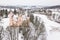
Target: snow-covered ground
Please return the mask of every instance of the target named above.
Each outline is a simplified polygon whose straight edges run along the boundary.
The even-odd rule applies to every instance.
[[[9,25],[9,18],[3,18],[2,21],[3,25],[2,23],[4,30],[6,30],[6,29]]]
[[[52,21],[47,18],[47,16],[39,14],[34,14],[34,16],[37,16],[41,18],[42,20],[43,22],[44,20],[44,24],[46,28],[47,34],[47,40],[60,40],[60,32],[55,30],[55,31],[53,31],[54,29],[52,28],[60,28],[60,24],[56,22]],[[51,30],[52,30],[52,31],[51,31]]]
[[[53,28],[60,28],[60,24],[56,22],[52,21],[47,18],[47,16],[39,14],[34,14],[34,16],[37,16],[41,18],[44,23],[47,33],[47,40],[60,40],[60,32],[58,31],[50,31],[53,30]],[[9,20],[8,22],[9,18],[5,18],[4,20],[3,18],[3,24],[4,22],[3,27],[5,30],[9,24]],[[22,39],[21,38],[22,34],[19,34],[19,40],[24,40]]]

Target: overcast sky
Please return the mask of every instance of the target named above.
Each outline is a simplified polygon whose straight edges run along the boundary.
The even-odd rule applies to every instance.
[[[29,5],[27,6],[32,5],[37,5],[46,6],[59,5],[60,5],[60,0],[0,0],[0,5]]]

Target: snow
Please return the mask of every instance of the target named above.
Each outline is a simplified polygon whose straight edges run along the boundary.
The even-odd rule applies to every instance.
[[[60,40],[60,32],[54,31],[50,32],[51,29],[52,31],[52,28],[57,28],[55,27],[60,28],[60,24],[56,22],[49,20],[46,15],[36,14],[33,15],[36,16],[37,16],[41,18],[44,23],[45,27],[46,27],[47,35],[47,40]]]
[[[48,40],[60,40],[60,32],[52,32],[50,35],[49,33]]]
[[[9,25],[9,18],[3,18],[2,20],[3,24],[4,25],[2,25],[5,31],[6,31],[6,29]],[[24,38],[22,34],[23,33],[19,33],[18,38],[20,40],[24,40]],[[5,34],[7,34],[3,39],[4,40],[6,40],[7,35],[9,34],[5,32]]]
[[[16,22],[18,17],[17,15],[14,15],[13,18]]]
[[[3,25],[2,25],[4,29],[5,31],[6,29],[9,25],[9,18],[4,18],[2,19]]]
[[[46,15],[36,14],[34,14],[32,15],[36,16],[40,17],[42,21],[43,21],[46,28],[47,34],[47,40],[60,40],[60,32],[54,31],[50,32],[50,30],[52,30],[55,26],[55,28],[58,27],[59,29],[60,25],[60,24],[56,22],[49,20]],[[9,25],[9,18],[5,18],[1,20],[3,20],[3,27],[5,31],[6,29]],[[18,34],[21,36],[17,37],[20,39],[18,40],[24,40],[20,37],[24,36],[20,33]]]
[[[19,33],[20,36],[17,38],[20,40],[24,40],[24,38],[22,34],[23,33]]]

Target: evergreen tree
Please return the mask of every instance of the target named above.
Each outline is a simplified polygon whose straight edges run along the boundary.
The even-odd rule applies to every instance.
[[[35,23],[33,22],[34,18],[33,14],[32,13],[30,16],[30,22]]]
[[[16,9],[14,9],[14,14],[16,14]]]
[[[0,10],[0,16],[4,16],[3,15]]]
[[[8,13],[7,8],[5,11],[5,16],[7,19]]]
[[[4,16],[4,10],[5,9],[1,10],[1,12]]]

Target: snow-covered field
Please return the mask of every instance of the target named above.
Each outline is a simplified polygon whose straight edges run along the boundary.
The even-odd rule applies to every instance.
[[[48,40],[60,40],[60,32],[54,32],[54,31],[47,36],[48,38]]]
[[[47,33],[47,40],[60,40],[60,31],[58,29],[56,30],[52,29],[54,28],[60,28],[60,24],[56,22],[52,21],[47,18],[47,16],[39,14],[34,14],[34,15],[39,17],[43,20],[41,21],[44,21],[44,23]],[[52,31],[51,32],[51,30],[52,30]]]
[[[47,33],[47,40],[60,40],[60,32],[55,30],[54,32],[53,28],[60,28],[60,24],[56,22],[52,21],[47,18],[47,16],[39,14],[34,14],[34,16],[37,16],[41,18],[44,23]],[[3,22],[5,23],[3,25],[5,26],[3,26],[5,30],[6,28],[9,24],[9,20],[8,22],[9,19],[7,18],[2,20],[5,20]],[[19,40],[24,40],[22,39],[21,38],[22,34],[19,34]],[[51,32],[51,30],[52,30],[52,31]]]

